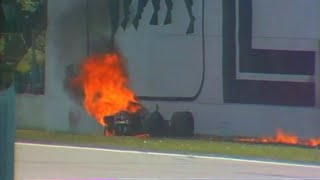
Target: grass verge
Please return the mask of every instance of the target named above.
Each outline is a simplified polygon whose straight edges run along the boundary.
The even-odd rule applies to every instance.
[[[16,132],[16,141],[21,142],[51,143],[58,144],[65,144],[100,147],[117,148],[126,149],[147,150],[186,153],[194,153],[199,154],[238,157],[273,160],[280,161],[286,161],[298,163],[311,163],[320,165],[320,149],[281,145],[261,144],[252,144],[232,142],[220,141],[216,140],[192,139],[159,138],[147,138],[129,137],[125,136],[121,137],[105,137],[101,135],[89,135],[73,134],[57,132],[47,132],[36,130],[28,130],[18,129]]]

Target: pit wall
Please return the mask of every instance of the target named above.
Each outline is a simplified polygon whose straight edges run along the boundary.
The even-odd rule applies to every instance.
[[[131,5],[130,20],[125,31],[119,26],[116,36],[117,45],[128,62],[131,85],[146,107],[153,111],[157,103],[165,119],[170,119],[172,113],[176,111],[193,111],[195,122],[195,132],[199,134],[250,136],[260,136],[273,135],[276,129],[280,128],[303,137],[320,136],[320,111],[317,107],[318,100],[311,106],[296,106],[276,104],[258,104],[236,103],[226,101],[224,97],[225,92],[223,71],[223,0],[204,0],[204,19],[202,19],[202,1],[195,0],[192,8],[195,18],[194,33],[186,35],[190,19],[183,0],[173,0],[172,23],[167,25],[163,25],[164,18],[167,11],[165,1],[161,1],[159,15],[159,25],[149,25],[153,10],[151,1],[145,6],[137,31],[132,25],[132,20],[137,10],[137,0],[133,0]],[[107,11],[105,1],[91,0],[69,0],[64,2],[48,0],[48,31],[47,38],[46,91],[45,96],[37,97],[22,95],[18,97],[18,125],[25,126],[34,126],[50,130],[74,131],[83,133],[102,131],[101,127],[84,112],[83,108],[70,99],[63,89],[62,82],[65,76],[65,67],[73,63],[79,63],[87,56],[94,53],[98,46],[103,47],[98,40],[103,38],[110,39],[110,23],[105,12]],[[263,49],[296,50],[315,51],[318,55],[318,40],[320,36],[320,25],[317,21],[320,16],[320,12],[316,9],[320,4],[317,0],[302,1],[298,0],[255,0],[252,4],[252,48]],[[284,78],[276,75],[276,81],[298,81],[301,76],[289,76]],[[307,81],[314,80],[315,88],[315,100],[318,96],[317,78],[307,76]],[[203,52],[202,29],[203,24],[205,39]],[[40,115],[36,120],[31,116],[34,112]],[[25,106],[30,102],[36,102],[34,106]],[[205,69],[203,69],[203,54],[205,58]],[[203,72],[204,76],[203,86],[201,82]],[[91,10],[86,12],[89,3]],[[247,76],[240,76],[239,78],[247,78]],[[315,76],[318,72],[316,65]],[[270,78],[262,74],[264,78]],[[261,74],[253,77],[260,77]]]

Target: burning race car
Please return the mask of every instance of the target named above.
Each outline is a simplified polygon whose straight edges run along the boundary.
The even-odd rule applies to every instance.
[[[73,73],[72,66],[68,67],[69,71],[67,81],[66,80],[67,88],[75,99],[80,99],[80,102],[88,113],[91,116],[100,124],[104,126],[104,135],[135,135],[148,133],[151,136],[193,136],[194,127],[193,116],[191,112],[175,112],[170,120],[165,120],[159,111],[158,106],[154,112],[150,112],[142,106],[133,90],[129,88],[129,79],[127,69],[126,70],[127,65],[122,56],[117,50],[110,50],[110,52],[103,54],[98,54],[88,57],[78,68],[77,73]]]
[[[142,109],[134,113],[122,111],[112,116],[106,116],[104,119],[106,125],[104,127],[104,135],[108,136],[111,135],[121,136],[124,135],[137,135],[146,133],[154,137],[174,136],[179,137],[188,137],[193,136],[194,132],[194,121],[192,113],[187,111],[173,113],[173,114],[170,120],[165,120],[157,107],[155,111],[151,112],[144,108]]]

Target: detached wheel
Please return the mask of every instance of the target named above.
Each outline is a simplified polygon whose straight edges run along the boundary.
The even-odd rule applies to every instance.
[[[193,116],[191,112],[186,111],[184,112],[177,112],[173,113],[171,120],[171,127],[173,135],[179,137],[189,137],[193,136],[194,132],[194,120]]]
[[[163,129],[164,121],[163,116],[157,111],[155,111],[151,113],[143,120],[143,127],[145,131],[146,132],[151,136],[155,137],[160,136],[163,134]]]

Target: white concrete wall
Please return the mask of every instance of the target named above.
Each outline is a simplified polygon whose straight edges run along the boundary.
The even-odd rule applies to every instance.
[[[145,105],[152,110],[158,103],[165,118],[169,120],[171,115],[174,111],[185,110],[193,111],[195,118],[195,133],[206,134],[254,136],[273,135],[277,127],[295,133],[303,137],[320,136],[320,123],[318,119],[320,112],[317,108],[290,107],[284,106],[227,104],[223,103],[222,74],[222,0],[205,0],[205,41],[206,51],[205,84],[199,98],[194,102],[168,102],[144,101]],[[164,25],[152,26],[148,24],[150,20],[153,10],[150,2],[144,10],[143,18],[137,31],[131,26],[124,32],[121,28],[117,33],[118,43],[124,55],[128,60],[130,69],[130,76],[134,88],[139,96],[148,96],[189,97],[195,94],[199,86],[202,70],[201,65],[201,6],[202,1],[194,1],[193,11],[196,18],[195,33],[190,35],[185,34],[189,19],[183,0],[174,0],[173,24],[165,26]],[[314,50],[318,47],[316,43],[320,32],[318,20],[320,15],[317,9],[319,1],[315,0],[302,1],[298,0],[258,0],[253,2],[253,48],[270,48],[294,50]],[[160,11],[160,23],[163,22],[166,7]]]
[[[45,118],[46,120],[45,111],[45,100],[44,102],[45,97],[43,96],[38,96],[26,94],[18,94],[16,98],[16,124],[18,128],[24,128],[43,129],[45,126]]]
[[[318,46],[317,41],[320,37],[320,25],[319,21],[320,15],[318,8],[320,5],[320,1],[316,0],[253,0],[253,47],[260,49],[268,49],[273,48],[273,49],[296,50],[317,50]]]
[[[166,12],[164,1],[159,5],[162,7],[159,12],[159,25],[153,26],[149,24],[153,11],[152,3],[150,1],[145,8],[137,31],[131,24],[124,32],[121,27],[117,33],[117,41],[119,46],[129,63],[129,72],[133,87],[138,96],[175,97],[193,97],[199,90],[203,72],[202,53],[201,23],[202,19],[201,13],[202,1],[195,1],[193,8],[193,13],[196,19],[195,24],[195,32],[187,36],[185,32],[189,24],[189,17],[183,0],[175,0],[172,15],[172,24],[167,25],[163,25],[163,23]],[[221,60],[222,10],[222,2],[214,0],[212,1],[206,1],[205,14],[205,28],[207,53],[206,56],[210,58],[216,59],[216,61],[207,61],[205,73],[207,77],[211,76],[216,78],[208,79],[212,82],[205,83],[205,87],[203,91],[211,92],[201,99],[206,102],[210,101],[217,103],[221,103],[222,91],[221,86],[214,86],[215,83],[221,82],[222,78],[221,73]],[[131,5],[133,17],[135,14],[136,0]]]

